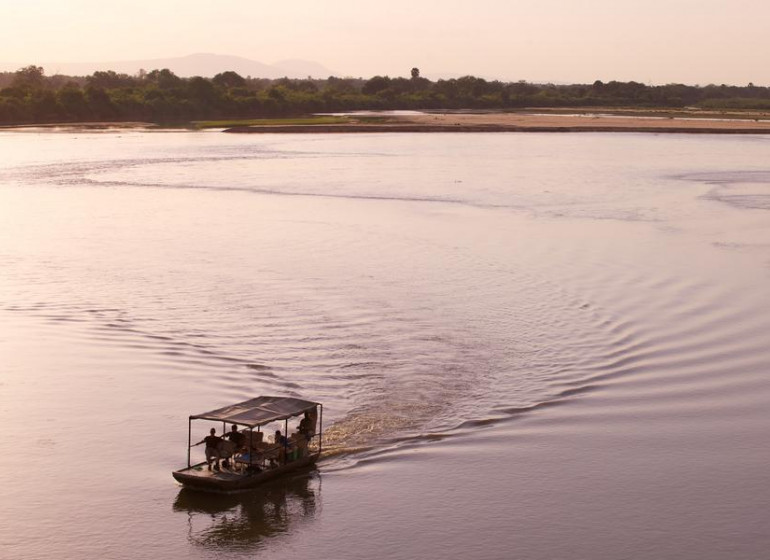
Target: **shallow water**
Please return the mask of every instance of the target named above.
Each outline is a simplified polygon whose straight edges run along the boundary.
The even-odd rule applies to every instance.
[[[532,134],[235,136],[217,133],[79,132],[0,133],[0,356],[0,420],[16,434],[0,445],[0,465],[16,479],[1,489],[0,556],[38,558],[250,557],[255,556],[506,558],[758,558],[769,545],[767,476],[770,381],[770,168],[766,167],[770,138],[620,134]],[[169,474],[185,461],[187,416],[259,394],[297,395],[323,402],[331,454],[315,472],[274,484],[262,491],[213,499],[180,491]]]

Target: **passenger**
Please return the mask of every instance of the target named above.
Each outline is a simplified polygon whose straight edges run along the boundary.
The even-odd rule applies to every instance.
[[[240,451],[244,448],[245,440],[246,439],[244,434],[238,431],[237,425],[232,424],[231,431],[226,434],[226,437],[234,444],[236,453]]]
[[[310,417],[309,412],[306,411],[302,420],[301,420],[297,429],[299,433],[303,435],[308,441],[311,439],[314,434],[314,430],[313,423]]]
[[[290,440],[292,444],[294,451],[292,455],[293,459],[301,459],[306,456],[310,438],[306,433],[298,432],[291,435]]]
[[[309,431],[311,436],[316,434],[316,429],[318,418],[318,407],[314,407],[309,411],[305,413],[309,423]]]
[[[260,467],[266,457],[265,452],[269,445],[263,441],[263,432],[249,432],[249,434],[241,433],[244,437],[244,444],[243,451],[239,460],[243,463],[255,468],[259,473]],[[251,472],[255,471],[252,467]],[[277,456],[277,448],[276,453]]]
[[[210,462],[215,461],[214,470],[219,472],[220,468],[219,462],[220,456],[219,446],[223,442],[222,438],[215,435],[216,433],[215,428],[211,428],[209,436],[206,436],[203,440],[193,445],[196,446],[204,443],[206,444],[205,451],[206,459],[209,471],[213,470]]]
[[[280,430],[276,430],[275,434],[274,441],[276,445],[285,446],[289,445],[288,444],[288,439],[284,436],[282,434]]]
[[[274,442],[278,450],[278,458],[281,463],[285,463],[287,458],[287,452],[289,449],[290,444],[289,439],[282,435],[280,430],[276,430],[274,438]]]

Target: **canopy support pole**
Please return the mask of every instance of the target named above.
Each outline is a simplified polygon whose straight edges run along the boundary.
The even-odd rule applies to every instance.
[[[249,462],[249,466],[250,468],[253,464],[254,447],[253,436],[253,427],[249,426],[249,439],[248,437],[249,445],[248,450]]]
[[[188,443],[187,454],[188,468],[192,467],[191,466],[191,423],[192,419],[188,417]]]

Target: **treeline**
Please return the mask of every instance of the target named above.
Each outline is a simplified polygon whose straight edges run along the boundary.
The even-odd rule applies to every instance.
[[[597,81],[592,84],[563,85],[492,81],[471,76],[433,81],[421,77],[417,68],[412,69],[410,78],[376,76],[370,79],[339,78],[315,79],[261,79],[245,78],[231,71],[221,73],[210,79],[200,77],[182,78],[165,69],[131,75],[100,71],[86,77],[46,76],[41,67],[29,66],[14,72],[0,73],[0,124],[24,124],[65,122],[140,121],[168,124],[201,120],[290,116],[322,112],[399,109],[514,109],[528,107],[602,107],[679,108],[692,106],[710,109],[770,109],[770,88],[750,85],[744,87],[723,85],[691,86],[679,84],[651,86],[636,82]]]

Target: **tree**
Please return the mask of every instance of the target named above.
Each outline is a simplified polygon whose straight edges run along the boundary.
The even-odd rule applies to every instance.
[[[56,95],[57,102],[64,112],[66,117],[72,119],[82,119],[88,115],[88,103],[81,89],[74,85],[68,85],[58,91]]]
[[[16,71],[14,77],[12,84],[14,87],[18,87],[32,89],[38,89],[43,87],[44,83],[44,69],[38,66],[30,65]]]
[[[182,84],[182,79],[175,75],[171,70],[167,69],[157,70],[157,69],[147,74],[146,79],[151,82],[157,84],[158,87],[162,89],[170,89],[178,87]]]
[[[212,80],[214,84],[225,88],[240,87],[246,87],[246,80],[236,72],[232,71],[227,71],[215,75]]]
[[[59,106],[57,102],[56,96],[53,91],[41,89],[37,89],[32,92],[29,100],[33,116],[36,122],[48,122],[55,121],[59,116]]]
[[[333,77],[335,76],[330,76],[326,81],[325,91],[327,95],[332,94],[337,94],[341,95],[358,93],[358,88],[352,79]]]
[[[188,98],[204,106],[212,106],[218,101],[218,92],[212,82],[204,78],[196,76],[189,79],[187,83],[187,88]]]
[[[126,74],[119,74],[114,71],[110,70],[108,71],[96,71],[90,76],[86,78],[87,85],[97,88],[108,89],[112,89],[122,87],[130,87],[136,84],[136,79]]]
[[[390,77],[384,76],[374,76],[365,83],[362,89],[362,93],[369,95],[374,95],[390,87],[391,81]]]
[[[412,79],[416,79],[420,77],[420,72],[419,68],[415,67],[414,66],[411,70],[411,75]]]
[[[287,90],[285,86],[281,85],[272,85],[268,90],[268,96],[272,99],[282,104],[286,99],[287,95]]]
[[[115,108],[108,94],[102,88],[96,88],[92,86],[88,86],[85,91],[85,96],[91,115],[97,119],[104,119],[113,117],[115,114]]]

